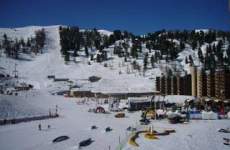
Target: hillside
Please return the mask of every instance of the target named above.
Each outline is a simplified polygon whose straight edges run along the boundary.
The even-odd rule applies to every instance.
[[[222,64],[229,64],[229,34],[225,33],[214,38],[208,36],[210,30],[206,30],[203,39],[198,39],[203,35],[197,35],[192,32],[173,32],[162,31],[142,36],[135,36],[127,32],[99,30],[74,30],[75,36],[60,36],[60,26],[34,27],[35,26],[27,27],[12,29],[0,29],[0,92],[4,91],[0,95],[0,120],[9,119],[14,119],[48,115],[58,110],[59,118],[35,121],[11,125],[0,126],[0,143],[2,150],[23,150],[27,149],[44,150],[49,150],[78,149],[78,143],[88,138],[92,138],[94,142],[85,149],[127,149],[125,150],[137,149],[127,142],[132,133],[126,129],[131,126],[143,131],[150,126],[139,125],[141,111],[132,112],[124,111],[126,118],[115,118],[116,112],[111,112],[105,114],[88,112],[90,109],[94,109],[99,106],[103,107],[107,110],[110,104],[105,104],[104,99],[67,97],[55,95],[59,92],[76,88],[77,90],[108,93],[131,92],[151,92],[155,91],[155,77],[159,76],[163,73],[189,73],[189,65],[202,65],[208,69],[207,62],[210,55],[215,56],[214,62],[223,61]],[[149,149],[156,148],[177,150],[178,149],[191,150],[208,149],[213,150],[220,149],[227,150],[228,146],[224,145],[222,140],[227,135],[217,132],[221,128],[229,128],[228,120],[192,120],[188,123],[184,124],[171,124],[166,120],[162,120],[151,120],[151,124],[157,130],[162,131],[166,129],[175,129],[176,133],[171,134],[168,136],[162,136],[157,140],[151,141],[144,138],[141,134],[136,141],[140,145],[139,149]],[[172,95],[162,98],[168,101],[180,102],[193,97],[190,96]],[[32,85],[33,89],[22,91],[15,91],[14,87],[27,84]],[[61,143],[52,143],[52,140],[62,135],[66,135],[71,138]],[[46,77],[53,74],[58,79],[68,78],[71,82],[60,81],[56,82]],[[121,100],[119,108],[127,107],[127,100]],[[88,81],[91,76],[97,76],[100,80],[93,82]],[[112,127],[112,132],[105,132],[106,127]],[[91,130],[91,125],[95,125],[99,129]],[[38,124],[42,124],[42,131],[38,130]],[[87,38],[78,39],[78,37],[86,36],[92,34]],[[72,31],[64,34],[72,35]],[[202,30],[196,30],[197,34]],[[200,40],[202,44],[196,44]],[[221,53],[217,51],[220,47]],[[160,96],[155,98],[159,100]],[[18,78],[14,78],[15,74]],[[200,51],[202,52],[202,59]],[[67,41],[64,40],[68,37]]]
[[[0,65],[1,71],[6,73],[12,75],[15,68],[15,64],[17,64],[17,69],[19,72],[19,79],[33,84],[37,89],[52,91],[58,89],[58,87],[63,88],[68,88],[68,86],[61,83],[58,85],[53,85],[52,81],[48,80],[47,77],[49,75],[54,75],[59,78],[68,78],[72,80],[76,84],[81,85],[82,89],[88,90],[90,89],[101,92],[131,92],[154,91],[154,82],[148,78],[151,76],[146,76],[144,77],[137,72],[138,71],[133,71],[133,73],[127,74],[126,72],[128,67],[131,69],[130,63],[124,63],[122,59],[116,56],[111,56],[114,58],[102,63],[93,63],[90,65],[88,65],[88,58],[83,57],[79,56],[79,62],[76,63],[72,62],[66,64],[60,52],[60,42],[58,26],[51,26],[47,27],[28,27],[13,29],[1,29],[0,32],[2,36],[5,33],[9,37],[13,39],[16,37],[25,39],[31,36],[34,36],[34,31],[38,29],[45,28],[46,38],[45,45],[43,49],[45,53],[36,55],[32,54],[21,54],[21,57],[25,57],[30,60],[20,60],[9,58],[5,56],[2,48],[2,55],[0,58]],[[102,77],[100,81],[96,83],[91,83],[86,80],[91,76],[97,76]],[[108,35],[112,33],[104,30],[99,30],[100,33]],[[113,46],[107,49],[112,52]],[[108,63],[108,67],[104,67],[104,63]],[[155,73],[152,70],[151,73]]]
[[[96,92],[112,93],[123,92],[152,92],[155,88],[155,77],[165,73],[174,73],[178,72],[185,73],[189,73],[189,66],[194,65],[208,67],[213,67],[209,64],[218,65],[216,62],[221,62],[226,65],[230,63],[229,58],[230,53],[229,44],[229,33],[227,32],[209,30],[205,29],[192,31],[166,31],[164,30],[142,36],[136,36],[126,31],[116,30],[112,32],[105,30],[85,30],[76,28],[65,30],[67,26],[46,26],[45,27],[33,26],[12,29],[4,28],[0,28],[0,39],[2,47],[0,51],[0,68],[2,73],[13,75],[16,63],[19,74],[19,79],[31,83],[37,89],[52,91],[59,89],[68,89],[69,85],[61,83],[54,83],[47,79],[47,75],[54,75],[58,78],[68,78],[73,81],[72,85],[80,85],[81,90],[90,90]],[[16,41],[16,49],[17,55],[17,59],[7,57],[4,47],[4,33],[12,44]],[[36,46],[34,47],[33,41],[38,41],[36,38],[37,31],[44,29],[46,38],[41,50],[36,50]],[[70,35],[66,38],[74,37],[72,33],[77,34],[74,36],[80,39],[79,43],[72,46],[63,51],[63,46],[68,40],[63,41],[64,36],[64,31]],[[91,76],[97,76],[102,79],[97,82],[93,83],[86,80]],[[27,43],[29,39],[32,46],[23,48],[20,43]],[[73,53],[78,53],[75,57]],[[18,51],[17,47],[22,50]],[[22,51],[26,48],[26,52]],[[19,47],[17,41],[19,41]]]

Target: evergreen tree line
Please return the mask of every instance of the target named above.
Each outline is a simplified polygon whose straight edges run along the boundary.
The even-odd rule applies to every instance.
[[[144,68],[147,69],[148,63],[150,63],[153,68],[154,64],[158,61],[164,59],[168,62],[176,59],[179,53],[185,49],[187,44],[191,46],[193,50],[197,50],[199,59],[202,64],[207,68],[214,67],[219,64],[229,64],[229,57],[224,56],[230,56],[229,47],[225,55],[224,54],[225,52],[223,49],[223,43],[230,42],[230,32],[218,31],[214,30],[202,31],[189,30],[177,31],[169,31],[163,30],[148,34],[144,36],[136,36],[126,31],[116,30],[110,36],[102,35],[95,29],[91,30],[86,30],[81,33],[78,27],[68,27],[64,28],[60,27],[61,47],[62,54],[65,56],[65,60],[68,62],[70,55],[77,56],[80,50],[84,50],[87,57],[94,58],[89,51],[89,49],[94,49],[99,51],[100,53],[97,54],[96,59],[99,62],[103,61],[107,59],[107,53],[104,49],[108,47],[116,42],[114,49],[114,54],[120,57],[124,57],[125,62],[130,58],[138,59],[141,54],[142,57],[143,46],[145,43],[145,47],[149,50],[148,53],[144,54],[143,60]],[[204,43],[208,43],[209,45],[207,48],[207,53],[203,54],[200,48]],[[188,56],[184,62],[194,64],[192,56]],[[218,44],[213,46],[213,42],[218,41]],[[177,39],[178,43],[174,41]],[[154,54],[152,53],[154,49]]]
[[[13,40],[6,35],[8,34],[4,34],[3,36],[3,40],[2,43],[1,48],[4,49],[4,53],[5,53],[7,57],[9,57],[17,59],[19,58],[19,54],[22,53],[28,54],[35,53],[35,54],[39,53],[43,53],[43,49],[45,44],[46,36],[45,31],[46,30],[43,29],[35,31],[35,37],[28,38],[26,41],[22,38],[20,40],[16,39]]]
[[[217,37],[222,37],[225,41],[225,39],[229,41],[230,41],[230,32],[221,31],[211,30],[206,31],[208,32],[200,31],[190,30],[176,31],[172,31],[160,30],[162,31],[157,31],[153,33],[148,33],[146,37],[145,35],[145,41],[154,41],[154,42],[160,39],[176,39],[182,42],[190,43],[190,44],[199,42],[200,46],[201,45],[205,43],[209,43],[209,44],[216,40]]]
[[[199,47],[205,43],[206,43],[210,44],[215,41],[219,38],[221,37],[224,41],[222,42],[230,41],[230,32],[218,31],[214,30],[210,30],[206,32],[202,31],[197,31],[193,30],[191,31],[187,30],[181,31],[168,31],[163,30],[148,34],[144,37],[142,41],[145,41],[147,49],[155,49],[160,50],[162,55],[167,55],[166,59],[167,58],[168,58],[172,60],[176,58],[178,53],[182,51],[185,47],[186,42],[189,46],[190,44],[193,50],[201,48]],[[177,46],[171,41],[168,39],[175,39],[179,41],[180,42],[179,46]]]
[[[224,45],[221,39],[217,44],[218,45],[212,44],[214,45],[209,44],[206,48],[205,54],[204,55],[200,47],[198,50],[198,55],[199,61],[201,62],[200,66],[201,64],[206,70],[215,69],[219,66],[227,65],[228,67],[230,64],[230,45],[228,45],[228,47],[224,49]],[[186,56],[185,61],[187,63],[191,63],[189,64],[193,65],[193,60],[191,56],[190,56],[187,58]]]
[[[104,49],[115,43],[118,40],[122,40],[131,36],[133,36],[131,34],[126,31],[123,32],[119,30],[115,30],[110,36],[100,34],[97,29],[88,30],[80,31],[79,27],[59,27],[60,37],[61,51],[65,59],[65,61],[69,61],[71,56],[72,57],[77,57],[80,50],[81,51],[85,51],[85,56],[88,57],[90,56],[91,59],[93,59],[93,55],[92,57],[91,52],[92,50],[96,51],[100,51],[97,54],[96,59],[99,63],[107,59],[107,53]],[[91,51],[88,50],[90,49]]]
[[[168,62],[177,58],[178,54],[186,48],[185,45],[190,44],[193,50],[198,49],[198,55],[199,59],[202,64],[206,69],[215,68],[219,65],[230,65],[230,50],[229,46],[226,51],[223,48],[224,43],[230,43],[230,32],[217,31],[213,30],[209,30],[206,32],[202,31],[196,31],[194,30],[190,31],[186,30],[182,31],[168,31],[163,30],[147,34],[146,36],[140,37],[137,42],[140,41],[146,44],[146,48],[151,52],[151,50],[157,50],[161,51],[152,55],[150,60],[153,68],[154,67],[154,63],[164,58]],[[201,50],[201,47],[204,43],[208,43],[209,45],[207,48],[207,52],[204,56]],[[134,42],[131,52],[133,57],[137,57],[137,48]],[[186,63],[194,64],[193,58],[191,55],[187,57],[184,59]],[[148,58],[148,52],[143,59],[144,65],[144,69],[148,68],[147,67],[148,61],[147,56]],[[180,44],[175,44],[172,39],[176,39]],[[218,41],[218,45],[212,43]]]
[[[219,66],[228,65],[229,67],[230,63],[230,46],[227,47],[227,49],[224,49],[223,46],[224,46],[222,40],[220,40],[217,45],[208,45],[206,49],[206,53],[204,55],[202,52],[200,48],[199,48],[198,52],[198,56],[200,61],[203,65],[205,69],[214,69],[218,67]]]

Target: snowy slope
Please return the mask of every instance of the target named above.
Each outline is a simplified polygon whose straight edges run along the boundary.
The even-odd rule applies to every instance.
[[[113,32],[106,30],[101,29],[97,31],[100,32],[98,33],[109,36],[112,34],[113,34]]]
[[[229,127],[228,120],[211,120],[207,121],[201,120],[194,120],[192,121],[188,124],[173,124],[175,125],[170,124],[165,120],[161,121],[155,121],[152,123],[155,130],[161,131],[165,129],[175,129],[176,133],[171,134],[167,136],[158,136],[159,139],[155,140],[148,140],[144,138],[143,134],[135,141],[140,145],[138,148],[131,146],[128,143],[124,149],[125,150],[148,150],[152,149],[159,150],[225,150],[229,149],[229,147],[223,144],[223,137],[228,137],[229,139],[229,135],[219,133],[218,130],[220,128],[225,128]]]
[[[207,33],[211,30],[207,29],[196,29],[195,32],[198,33],[196,32],[201,32],[201,31],[205,33]]]
[[[6,33],[12,38],[26,38],[34,36],[34,31],[38,29],[44,28],[47,36],[46,44],[44,50],[45,54],[40,54],[36,56],[31,56],[30,61],[9,59],[4,56],[0,57],[0,71],[11,74],[14,69],[14,63],[18,64],[19,76],[19,81],[25,81],[34,85],[36,90],[19,93],[19,96],[8,96],[0,95],[0,119],[5,118],[16,118],[48,114],[49,109],[53,110],[58,104],[58,109],[60,114],[60,118],[41,121],[37,121],[6,126],[0,126],[0,140],[1,150],[71,150],[78,149],[79,142],[88,138],[92,138],[95,141],[89,146],[83,149],[94,150],[119,149],[119,138],[124,150],[141,149],[139,150],[157,149],[162,150],[175,149],[188,150],[195,149],[226,150],[229,148],[222,144],[222,138],[230,135],[224,135],[217,132],[218,128],[224,128],[229,127],[229,120],[207,121],[197,120],[188,124],[176,125],[169,124],[167,120],[157,121],[152,121],[152,125],[157,129],[171,128],[176,129],[176,133],[169,136],[159,137],[161,139],[154,141],[148,141],[141,136],[136,140],[140,144],[139,148],[132,147],[127,142],[130,133],[125,130],[129,126],[135,126],[142,130],[146,128],[138,126],[141,112],[127,113],[125,118],[119,119],[114,117],[115,113],[105,114],[88,113],[88,108],[94,108],[100,104],[90,101],[86,101],[86,105],[77,105],[78,101],[83,99],[70,98],[66,98],[59,96],[51,96],[49,91],[56,90],[63,88],[68,88],[68,85],[64,83],[55,83],[47,79],[47,75],[54,75],[61,78],[69,78],[75,82],[81,84],[83,88],[98,92],[147,92],[154,91],[155,87],[153,78],[157,75],[160,75],[162,71],[168,64],[162,61],[156,65],[155,69],[148,70],[144,76],[136,70],[132,70],[130,62],[124,63],[123,59],[113,55],[114,59],[101,63],[97,63],[87,64],[88,58],[80,57],[80,63],[70,63],[66,65],[60,53],[59,32],[59,26],[49,26],[47,27],[29,27],[13,29],[0,29],[0,35]],[[197,52],[192,50],[188,45],[185,50],[179,54],[180,63],[181,69],[188,67],[183,61],[185,57],[191,55],[197,58]],[[68,135],[70,139],[61,143],[53,144],[51,140],[62,135]],[[93,74],[102,78],[98,82],[92,83],[85,81]],[[109,125],[114,131],[105,134],[104,130]],[[95,125],[99,128],[93,131],[89,129],[91,125]],[[41,122],[43,130],[39,132],[37,127]],[[108,35],[112,33],[102,30],[99,32]],[[178,100],[178,96],[169,96],[173,100]],[[108,67],[104,67],[104,63],[108,63]],[[51,125],[51,129],[47,129],[47,125]],[[138,63],[143,63],[142,60],[137,60]],[[113,50],[110,47],[108,51]]]
[[[0,28],[0,39],[2,39],[4,34],[6,34],[9,38],[14,39],[16,39],[17,37],[18,40],[22,38],[25,39],[32,37],[36,36],[35,35],[35,31],[38,30],[42,29],[44,27],[38,26],[29,26],[29,27],[13,28]]]
[[[80,63],[71,63],[68,65],[65,64],[60,52],[60,47],[59,26],[50,26],[46,27],[33,27],[17,28],[16,31],[9,29],[0,30],[1,34],[6,33],[11,37],[15,37],[14,36],[27,38],[29,36],[33,36],[35,30],[42,28],[44,28],[46,33],[47,39],[46,44],[44,50],[47,53],[32,58],[31,57],[32,61],[19,61],[11,59],[6,58],[2,58],[0,67],[7,68],[10,74],[15,67],[11,65],[17,63],[20,76],[40,85],[37,87],[45,88],[49,85],[50,81],[46,77],[51,74],[61,78],[70,78],[71,80],[88,79],[89,76],[95,75],[99,76],[103,79],[99,83],[92,85],[95,89],[95,91],[99,91],[102,87],[107,91],[111,91],[115,90],[117,91],[123,92],[128,90],[128,92],[141,90],[142,91],[152,91],[154,88],[154,83],[149,82],[148,77],[134,77],[137,75],[131,74],[126,74],[125,71],[128,68],[125,66],[121,67],[120,64],[122,63],[123,59],[117,57],[113,60],[108,61],[107,63],[113,65],[112,70],[110,67],[104,68],[103,64],[95,63],[91,65],[86,64],[89,59],[82,57]],[[112,33],[103,29],[98,31],[103,34],[109,35]],[[118,75],[121,70],[123,73],[122,75]],[[126,64],[130,67],[131,68],[130,64]],[[141,83],[146,83],[145,85]],[[112,50],[112,48],[108,50]]]
[[[114,150],[119,148],[119,137],[123,150],[147,150],[151,149],[162,150],[201,150],[199,149],[208,150],[226,150],[230,147],[223,145],[222,137],[230,138],[230,136],[224,133],[219,133],[217,129],[230,127],[229,124],[229,120],[196,120],[192,121],[188,124],[169,124],[167,120],[153,120],[151,123],[156,131],[161,131],[165,129],[175,129],[176,133],[171,134],[167,136],[159,136],[157,140],[147,140],[141,135],[136,140],[140,147],[134,147],[128,144],[128,137],[132,134],[125,129],[129,126],[133,126],[138,128],[138,130],[143,130],[147,127],[138,125],[141,114],[141,112],[130,113],[126,112],[126,118],[114,118],[115,113],[105,114],[97,114],[88,112],[88,108],[94,108],[98,105],[90,100],[83,106],[76,103],[84,99],[67,98],[54,96],[44,95],[39,94],[32,97],[28,97],[26,101],[26,106],[33,105],[39,108],[43,108],[44,114],[48,108],[53,108],[58,104],[58,111],[61,116],[61,118],[23,123],[15,125],[4,126],[0,126],[0,140],[1,150],[60,150],[73,150],[78,149],[78,144],[79,142],[88,138],[92,138],[94,142],[83,149],[92,150],[103,150],[109,149]],[[52,144],[52,139],[65,134],[71,138],[69,140],[59,143]],[[111,132],[105,133],[105,128],[109,126],[113,129]],[[99,128],[95,130],[90,130],[91,125],[95,125]],[[42,126],[42,131],[38,131],[38,125],[40,122]],[[47,129],[47,125],[51,125],[51,129]]]

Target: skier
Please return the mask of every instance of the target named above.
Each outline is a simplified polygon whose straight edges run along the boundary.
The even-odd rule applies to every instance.
[[[41,131],[41,124],[39,124],[38,127],[39,131]]]
[[[58,113],[58,105],[56,105],[55,114],[57,117]]]

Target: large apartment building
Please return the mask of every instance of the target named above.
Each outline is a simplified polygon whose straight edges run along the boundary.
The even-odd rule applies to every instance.
[[[223,100],[230,99],[230,69],[227,67],[219,67],[219,69],[207,71],[200,67],[192,66],[190,69],[191,74],[186,74],[183,76],[179,75],[173,76],[169,76],[165,75],[156,78],[156,88],[159,89],[160,93],[166,95],[191,95],[200,98],[208,97]]]
[[[215,97],[215,87],[214,89],[215,85],[215,71],[213,70],[209,70],[211,71],[207,71],[207,96],[210,97]]]
[[[218,99],[230,99],[230,70],[229,70],[225,68],[221,68],[215,71],[215,97]]]

